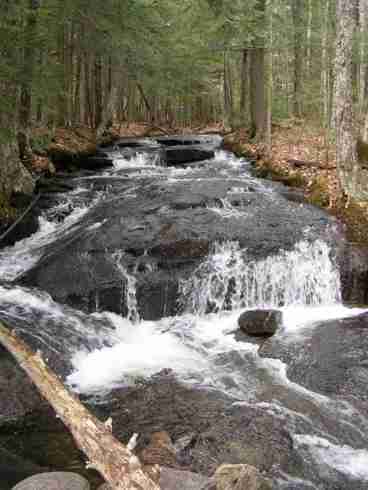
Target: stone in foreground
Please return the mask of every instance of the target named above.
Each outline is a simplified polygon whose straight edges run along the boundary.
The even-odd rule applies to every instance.
[[[282,312],[278,310],[269,310],[252,310],[242,313],[238,320],[239,326],[242,332],[252,336],[259,336],[266,337],[274,335],[278,329],[282,324]]]
[[[217,469],[214,478],[216,482],[216,490],[272,490],[271,482],[263,477],[255,467],[249,465],[241,464],[236,465],[224,464]]]
[[[181,470],[164,467],[161,467],[160,472],[160,486],[161,490],[210,490],[211,486],[210,484],[211,480],[206,476],[188,471]],[[105,483],[97,489],[99,490],[111,490],[111,487]]]
[[[50,473],[46,473],[35,475],[17,484],[12,490],[89,490],[90,488],[88,481],[81,476],[77,474],[66,472],[54,472]]]
[[[209,478],[203,475],[195,473],[188,471],[177,470],[170,468],[162,467],[161,470],[160,482],[160,486],[161,490],[201,490],[207,488],[208,483],[210,482]]]

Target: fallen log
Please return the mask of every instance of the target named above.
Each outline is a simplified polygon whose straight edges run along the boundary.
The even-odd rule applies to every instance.
[[[37,194],[30,204],[29,205],[25,210],[17,219],[12,225],[8,227],[5,231],[0,237],[0,241],[4,240],[11,232],[25,217],[33,208],[40,198],[40,194]]]
[[[142,136],[144,137],[148,137],[152,135],[152,132],[161,132],[163,135],[167,136],[171,133],[169,131],[164,128],[161,127],[156,125],[150,125],[144,132]]]
[[[111,419],[105,424],[100,421],[87,410],[74,395],[69,392],[58,378],[45,364],[40,354],[32,351],[15,333],[10,331],[4,324],[0,323],[0,342],[13,356],[20,366],[27,374],[42,395],[50,404],[73,436],[78,447],[82,450],[89,460],[88,467],[93,468],[99,472],[112,489],[121,490],[159,490],[159,486],[143,471],[141,463],[131,450],[118,441],[111,433]],[[150,474],[159,477],[159,467],[155,466],[154,471],[150,470]]]
[[[288,159],[287,162],[297,168],[306,167],[312,167],[327,170],[334,169],[337,167],[335,166],[327,166],[318,161],[307,161],[295,159]]]

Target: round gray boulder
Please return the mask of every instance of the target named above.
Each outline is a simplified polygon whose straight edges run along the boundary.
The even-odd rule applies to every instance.
[[[77,474],[66,472],[54,472],[50,473],[44,473],[33,476],[24,480],[16,485],[12,490],[89,490],[90,488],[89,482],[84,478]]]
[[[270,309],[266,310],[252,310],[242,313],[238,320],[238,323],[241,331],[249,335],[266,337],[274,335],[278,329],[282,324],[282,312],[278,310],[273,310]]]

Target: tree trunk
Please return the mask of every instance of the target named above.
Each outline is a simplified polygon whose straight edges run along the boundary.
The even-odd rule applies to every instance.
[[[88,52],[84,52],[84,87],[85,103],[84,101],[85,124],[92,126],[93,116],[93,108],[92,101],[91,86],[90,65],[89,56]]]
[[[265,52],[264,48],[257,48],[252,50],[250,58],[250,90],[251,96],[250,101],[251,111],[251,137],[254,138],[261,139],[264,137],[266,122],[266,108],[265,85]]]
[[[367,86],[367,73],[368,67],[367,58],[368,54],[366,45],[368,24],[368,0],[360,0],[360,23],[359,27],[360,31],[360,44],[359,48],[360,62],[359,85],[359,104],[360,122],[365,113],[367,109],[367,101],[366,96],[368,87]]]
[[[294,115],[301,119],[303,111],[302,107],[303,95],[303,87],[302,83],[303,79],[303,32],[304,0],[292,0],[292,10],[294,29]]]
[[[359,94],[360,86],[359,88],[360,74],[360,56],[358,40],[359,39],[360,23],[360,0],[349,0],[352,2],[354,10],[354,19],[355,25],[353,41],[354,46],[352,63],[353,63],[352,75],[353,89],[353,94],[354,102],[359,101]]]
[[[307,38],[306,61],[306,70],[308,79],[309,81],[311,77],[312,57],[312,29],[313,13],[313,9],[312,0],[308,0],[308,8],[307,31]]]
[[[325,128],[329,127],[330,118],[329,109],[330,96],[329,69],[328,45],[329,25],[329,8],[330,0],[326,0],[322,8],[322,20],[323,24],[322,29],[322,41],[321,52],[322,56],[321,63],[322,67],[321,74],[321,91],[322,109],[322,113],[323,127]]]
[[[268,39],[269,43],[267,51],[267,80],[266,84],[267,90],[266,89],[267,96],[266,111],[267,115],[266,120],[266,141],[267,157],[271,159],[272,153],[272,108],[273,86],[273,0],[268,0],[267,10],[268,26]]]
[[[144,92],[143,87],[141,83],[137,82],[137,87],[143,101],[148,114],[149,114],[149,116],[150,122],[154,123],[154,114],[152,110],[151,106]]]
[[[258,34],[264,30],[266,2],[265,0],[257,0],[255,6],[255,10],[257,14],[257,20],[255,28],[254,45],[253,49],[251,50],[250,63],[250,103],[251,125],[251,137],[259,140],[264,137],[266,126],[266,108],[265,85],[265,57],[264,38]]]
[[[224,51],[223,66],[223,83],[224,105],[224,127],[227,128],[231,127],[232,123],[232,109],[231,90],[230,85],[231,83],[230,78],[230,74],[228,64],[228,56],[226,51]]]
[[[112,489],[121,490],[159,490],[159,486],[144,472],[138,459],[129,448],[121,444],[112,434],[108,424],[104,424],[95,417],[81,404],[77,398],[67,391],[63,384],[58,378],[45,364],[39,354],[34,354],[23,341],[18,338],[0,323],[0,342],[13,356],[35,385],[39,391],[54,409],[57,414],[72,434],[76,443],[89,459],[89,466],[97,470],[110,485]],[[159,467],[153,467],[154,476],[159,476]]]
[[[103,114],[103,105],[102,82],[102,61],[100,55],[95,55],[94,72],[94,78],[95,100],[95,108],[94,127],[97,129],[102,122]]]
[[[249,93],[249,66],[248,68],[249,60],[249,52],[247,49],[243,49],[242,54],[241,80],[240,109],[240,117],[242,124],[246,124],[248,120],[247,106],[247,102]]]
[[[40,0],[29,0],[25,31],[25,45],[23,55],[23,60],[22,81],[20,89],[19,123],[18,134],[18,140],[19,154],[21,159],[25,164],[30,165],[31,152],[29,144],[29,131],[31,123],[32,97],[32,86],[36,51],[35,48],[35,41],[37,33],[37,17],[40,4]]]
[[[355,125],[355,117],[353,105],[353,46],[354,32],[356,27],[355,12],[355,7],[353,3],[347,0],[337,0],[337,35],[335,69],[336,76],[335,91],[335,102],[336,152],[337,166],[340,182],[343,190],[349,198],[356,193],[357,175],[357,159]]]

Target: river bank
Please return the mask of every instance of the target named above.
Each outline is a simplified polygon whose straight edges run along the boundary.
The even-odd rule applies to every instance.
[[[341,220],[346,226],[347,237],[354,244],[365,247],[368,245],[368,203],[354,200],[347,201],[341,193],[337,174],[335,149],[333,144],[329,142],[328,135],[323,129],[301,122],[290,121],[274,127],[271,154],[268,151],[263,143],[258,144],[250,142],[247,132],[243,130],[239,130],[224,136],[224,146],[239,156],[250,158],[255,161],[258,176],[281,182],[288,186],[300,189],[308,202],[324,209]]]

